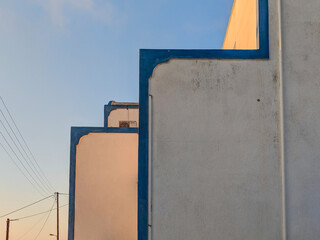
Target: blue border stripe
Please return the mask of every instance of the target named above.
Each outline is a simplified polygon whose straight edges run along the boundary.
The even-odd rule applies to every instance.
[[[140,52],[140,58],[139,87],[140,91],[139,96],[139,148],[138,175],[138,240],[148,240],[148,135],[149,97],[149,79],[151,76],[154,69],[158,64],[163,63],[175,58],[178,59],[254,59],[269,60],[269,25],[268,0],[259,0],[259,49],[255,50],[174,50],[163,50],[141,49]]]

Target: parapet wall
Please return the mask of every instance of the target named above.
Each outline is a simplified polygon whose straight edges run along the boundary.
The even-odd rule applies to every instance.
[[[261,6],[266,0],[259,0],[259,44],[257,44],[255,1],[236,0],[226,37],[224,48],[237,50],[201,50],[179,51],[175,50],[142,52],[140,63],[140,78],[139,195],[139,240],[209,239],[248,240],[313,240],[320,239],[320,193],[319,189],[320,175],[320,114],[319,110],[320,94],[320,19],[319,14],[320,2],[316,0],[305,2],[298,0],[269,1],[268,8]],[[243,49],[266,49],[261,40],[261,33],[269,30],[268,55],[255,55],[255,50],[238,50]],[[261,29],[261,13],[268,11],[268,28]],[[238,18],[249,19],[245,25]]]

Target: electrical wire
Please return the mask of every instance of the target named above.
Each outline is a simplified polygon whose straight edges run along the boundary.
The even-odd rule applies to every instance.
[[[36,216],[41,215],[45,213],[52,211],[50,210],[49,210],[35,214],[31,215],[18,218],[15,219],[17,220],[21,220],[29,218]],[[64,207],[69,205],[70,204],[65,204],[61,206],[59,208],[60,209]],[[58,209],[57,208],[53,208],[55,209],[51,209],[54,210]]]
[[[51,191],[50,188],[50,187],[46,182],[45,180],[41,175],[38,170],[35,166],[31,159],[25,150],[16,134],[12,128],[10,123],[9,122],[1,109],[0,108],[0,112],[10,129],[18,143],[20,147],[24,153],[25,155],[29,160],[33,168],[36,172],[36,173],[34,172],[40,181],[42,181],[46,184],[43,185],[47,188],[47,190]],[[21,155],[23,154],[19,151]],[[24,159],[26,160],[25,157]]]
[[[67,195],[68,196],[70,194],[66,193],[59,193],[59,195]]]
[[[54,201],[50,211],[48,214],[46,219],[42,227],[39,232],[36,236],[34,240],[36,240],[39,236],[46,224],[49,218],[54,206],[55,201]]]
[[[0,146],[2,147],[9,157],[10,159],[22,174],[27,180],[35,189],[39,194],[43,195],[39,189],[34,184],[26,175],[24,172],[19,166],[9,153],[5,148],[1,142],[0,141]]]
[[[14,213],[29,207],[34,205],[45,200],[54,196],[55,195],[51,195],[49,196],[44,198],[32,203],[18,209],[8,213],[1,216],[0,215],[0,219]]]
[[[34,177],[30,172],[27,167],[23,162],[11,145],[1,131],[0,130],[0,134],[5,141],[6,143],[9,147],[11,151],[18,160],[22,166],[23,168],[28,174],[32,179],[34,182],[41,190],[46,195],[51,192],[46,192],[48,191],[44,189],[43,185],[40,184]],[[28,166],[30,167],[29,163]],[[0,121],[1,123],[1,119]]]
[[[26,158],[24,156],[21,152],[16,143],[13,139],[11,135],[8,130],[0,118],[0,122],[4,128],[7,134],[10,138],[13,143],[20,154],[23,158],[31,170],[42,184],[42,185],[38,183],[39,182],[35,180],[35,178],[30,174],[29,170],[28,172],[32,178],[36,183],[42,190],[42,191],[46,192],[43,182],[40,180],[38,176],[30,165]],[[2,137],[4,138],[6,142],[10,147],[11,149],[14,153],[21,163],[22,165],[22,162],[15,152],[14,151],[10,144],[6,139],[4,135],[1,132]],[[27,170],[24,164],[23,165],[26,170]]]
[[[38,182],[37,182],[29,171],[21,160],[18,156],[14,150],[11,146],[10,144],[0,130],[0,134],[3,138],[13,153],[20,163],[24,169],[32,179],[35,184],[40,188],[42,192],[47,192],[45,191],[44,191],[41,185],[40,186]],[[41,195],[45,196],[42,194],[41,194]]]
[[[45,217],[45,215],[44,215],[40,218],[39,219],[29,230],[28,230],[22,235],[16,240],[19,240],[23,238],[35,228]]]
[[[48,183],[52,190],[54,190],[54,189],[51,183],[44,173],[42,169],[39,165],[34,155],[30,149],[26,141],[13,118],[11,114],[2,97],[0,95],[0,100],[1,100],[8,114],[21,138],[30,154],[38,168],[42,174],[44,178],[45,178],[47,183]]]

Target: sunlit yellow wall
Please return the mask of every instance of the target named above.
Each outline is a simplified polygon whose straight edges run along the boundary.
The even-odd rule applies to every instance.
[[[259,49],[258,22],[258,0],[234,0],[234,2],[225,38],[223,46],[223,49]]]
[[[75,240],[137,240],[137,189],[138,145],[138,133],[91,133],[82,137],[77,147],[76,158],[76,179],[75,202]]]

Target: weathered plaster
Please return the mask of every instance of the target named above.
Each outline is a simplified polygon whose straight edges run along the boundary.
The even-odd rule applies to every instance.
[[[140,125],[139,186],[142,179],[139,193],[139,240],[154,239],[234,239],[282,239],[286,230],[283,212],[284,200],[284,192],[281,151],[282,147],[281,124],[279,54],[278,5],[274,2],[269,3],[270,14],[268,31],[273,34],[267,41],[263,38],[266,28],[260,28],[260,45],[258,50],[215,50],[191,51],[168,50],[167,64],[160,61],[166,57],[165,50],[157,52],[142,51],[140,61]],[[145,213],[145,207],[149,200],[148,216],[149,236],[145,234],[145,219],[141,218]],[[145,185],[144,181],[149,174],[149,199],[144,198]],[[148,77],[149,66],[155,67],[149,82],[144,81]],[[265,1],[260,1],[259,7],[262,18]],[[254,55],[263,49],[268,49],[268,55]],[[150,96],[146,104],[145,88]],[[146,112],[148,121],[145,127]],[[259,26],[264,26],[259,20]]]
[[[288,240],[311,240],[320,239],[320,230],[319,226],[320,218],[320,192],[319,188],[320,176],[320,113],[319,109],[320,97],[320,16],[320,1],[315,0],[306,2],[295,0],[282,0],[282,26],[283,42],[282,46],[283,62],[284,102],[284,122],[286,166],[287,200],[287,214]]]
[[[146,75],[141,74],[141,89],[148,87],[149,100],[142,94],[140,122],[144,123],[147,118],[147,127],[141,129],[140,138],[141,150],[147,144],[147,153],[140,151],[139,161],[148,155],[149,162],[140,162],[140,165],[146,164],[148,172],[143,171],[138,175],[144,180],[149,173],[149,198],[145,199],[141,193],[141,204],[139,213],[144,214],[145,206],[149,200],[149,239],[252,239],[313,240],[320,239],[320,211],[319,202],[320,162],[319,158],[320,120],[319,107],[320,65],[320,2],[315,0],[305,2],[297,0],[269,1],[270,59],[261,60],[248,56],[240,58],[241,52],[196,52],[192,57],[192,51],[180,53],[174,51],[170,61],[165,64],[157,59],[153,73],[148,82],[144,81]],[[142,218],[139,240],[146,240]],[[145,69],[146,56],[141,56],[141,70]],[[145,189],[144,182],[140,189]]]

